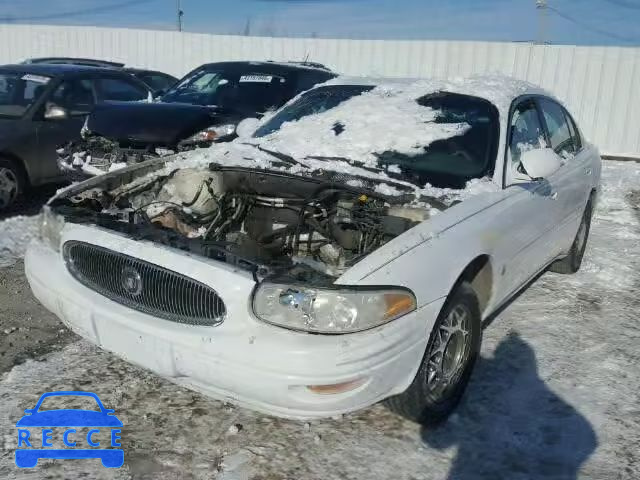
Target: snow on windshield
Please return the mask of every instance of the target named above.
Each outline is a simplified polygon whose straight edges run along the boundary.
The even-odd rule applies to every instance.
[[[409,155],[418,153],[435,141],[463,134],[470,127],[465,123],[435,123],[439,111],[417,104],[416,99],[419,95],[411,88],[407,90],[382,86],[353,97],[326,111],[304,117],[296,121],[286,122],[276,131],[258,140],[262,147],[286,154],[298,159],[309,157],[341,157],[375,167],[378,163],[376,154],[392,151]]]

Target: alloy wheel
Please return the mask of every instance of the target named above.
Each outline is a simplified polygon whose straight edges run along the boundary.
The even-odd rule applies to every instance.
[[[18,196],[19,190],[19,183],[16,174],[11,169],[4,167],[0,167],[0,209],[6,208],[12,204]]]
[[[440,322],[436,327],[435,334],[428,356],[427,373],[427,387],[437,402],[445,400],[453,390],[470,358],[471,344],[471,314],[465,305],[456,305]]]

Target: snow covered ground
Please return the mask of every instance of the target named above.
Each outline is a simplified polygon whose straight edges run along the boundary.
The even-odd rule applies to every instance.
[[[398,417],[379,405],[341,418],[306,423],[281,420],[226,405],[177,386],[129,364],[80,340],[59,351],[14,367],[0,378],[0,432],[3,449],[0,454],[0,478],[96,478],[299,479],[449,479],[453,480],[608,479],[639,479],[640,475],[640,314],[640,163],[606,162],[603,171],[603,194],[595,216],[583,269],[573,277],[546,273],[496,318],[484,334],[482,355],[462,404],[446,425],[427,431]],[[122,434],[126,465],[116,470],[103,469],[98,461],[44,461],[35,469],[18,471],[13,462],[16,439],[15,423],[44,391],[65,390],[95,391],[125,424]]]
[[[17,258],[23,257],[30,238],[37,234],[38,228],[38,215],[32,216],[19,216],[13,217],[0,221],[0,267],[6,267],[14,264]]]

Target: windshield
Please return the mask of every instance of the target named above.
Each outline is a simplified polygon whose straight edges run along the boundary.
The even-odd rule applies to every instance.
[[[421,186],[428,183],[436,187],[463,188],[468,180],[492,174],[498,143],[499,124],[497,108],[487,100],[477,97],[446,92],[437,92],[417,98],[404,93],[390,94],[386,90],[362,85],[331,85],[317,88],[306,93],[280,111],[257,130],[254,135],[262,148],[302,160],[307,159],[342,160],[354,164],[385,170],[389,176]]]
[[[320,114],[335,107],[345,101],[364,92],[372,90],[374,86],[350,85],[340,85],[338,86],[328,86],[315,89],[308,92],[280,111],[263,125],[254,133],[254,137],[262,137],[272,133],[279,129],[286,122],[292,122],[313,114]]]
[[[262,73],[258,71],[222,71],[205,69],[196,71],[182,80],[161,97],[161,102],[182,103],[218,107],[224,109],[253,114],[262,113],[279,107],[289,97],[289,91],[293,88],[289,79],[282,76]]]
[[[47,76],[19,73],[0,73],[0,116],[5,117],[17,118],[22,116],[32,104],[34,104],[43,93],[47,85],[51,78]]]
[[[379,164],[397,174],[399,178],[417,184],[429,183],[433,186],[455,188],[463,188],[468,180],[485,176],[493,173],[497,151],[499,128],[499,121],[497,108],[487,100],[472,96],[441,92],[418,98],[417,103],[422,106],[432,108],[437,112],[434,124],[464,124],[469,125],[463,133],[448,138],[436,140],[423,149],[423,152],[416,155],[409,155],[388,151],[379,155]]]

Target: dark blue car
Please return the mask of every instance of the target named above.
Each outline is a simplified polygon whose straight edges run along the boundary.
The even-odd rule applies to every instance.
[[[15,425],[19,428],[18,435],[18,448],[15,455],[16,465],[20,467],[35,467],[39,458],[71,459],[100,458],[104,467],[115,468],[122,466],[124,459],[124,454],[122,448],[67,448],[61,449],[43,448],[19,448],[24,445],[31,447],[30,434],[25,428],[41,427],[69,427],[64,436],[64,443],[69,447],[75,447],[75,442],[69,442],[67,432],[75,433],[74,427],[101,427],[111,429],[111,446],[121,446],[115,439],[119,439],[120,428],[124,425],[114,414],[114,409],[106,409],[95,393],[76,391],[57,391],[43,394],[33,409],[25,409],[25,415]],[[63,409],[39,411],[41,405],[46,398],[57,396],[91,397],[95,400],[100,410]],[[42,446],[51,438],[46,435],[52,432],[43,428]],[[90,430],[86,440],[93,446],[91,432],[99,432],[99,430]],[[34,447],[37,442],[33,439]],[[99,447],[99,442],[94,444]]]

